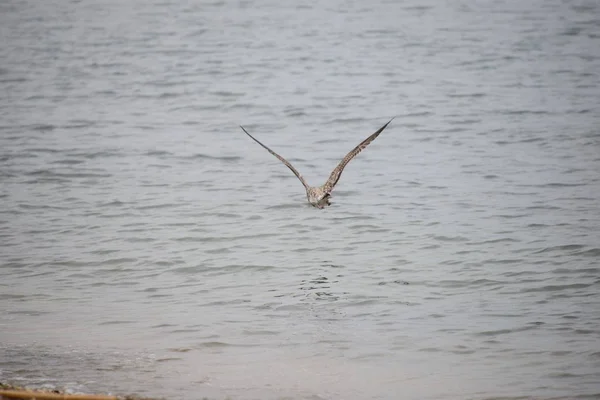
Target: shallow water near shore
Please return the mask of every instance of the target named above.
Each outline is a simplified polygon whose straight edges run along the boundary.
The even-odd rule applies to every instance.
[[[337,0],[317,5],[268,1],[228,2],[11,1],[0,4],[0,184],[0,381],[23,385],[180,399],[333,399],[600,398],[600,59],[600,6],[594,1],[477,2],[470,5],[427,1],[357,3]],[[293,163],[311,185],[321,185],[342,156],[395,115],[389,127],[345,169],[327,210],[309,207],[301,184],[287,168],[243,133],[238,124]]]

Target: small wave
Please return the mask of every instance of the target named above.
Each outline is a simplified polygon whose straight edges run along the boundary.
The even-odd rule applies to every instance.
[[[501,243],[505,242],[510,243],[518,242],[520,241],[511,238],[505,237],[506,238],[501,238],[488,240],[484,241],[467,243],[467,245],[477,245],[490,244]]]
[[[215,348],[234,347],[252,347],[252,345],[246,344],[233,344],[224,342],[216,341],[210,341],[208,342],[204,342],[197,345],[196,347],[205,348]]]
[[[0,156],[0,162],[5,162],[10,161],[14,159],[20,159],[37,158],[38,156],[34,154],[8,154]],[[18,175],[14,173],[10,173],[7,171],[0,171],[0,174],[2,174],[2,176],[11,177],[18,176]]]
[[[152,150],[154,151],[149,151],[145,153],[145,155],[150,156],[164,156],[173,155],[170,152],[162,150]]]
[[[16,294],[0,293],[0,300],[24,300],[28,299],[29,296],[25,295]]]
[[[571,253],[573,254],[571,255],[582,255],[588,257],[600,257],[600,248],[592,248],[584,251]]]
[[[564,30],[564,31],[559,34],[562,36],[578,36],[584,29],[580,27],[571,27]]]
[[[97,215],[98,218],[107,219],[117,218],[118,219],[125,217],[129,217],[134,216],[134,214],[129,212],[121,212],[123,213],[108,214],[94,213],[89,215]],[[139,232],[143,231],[141,228],[140,230],[136,230]]]
[[[442,350],[441,348],[433,347],[426,347],[428,348],[422,348],[417,350],[420,352],[425,352],[429,353],[436,352],[442,352]]]
[[[398,115],[398,119],[404,118],[419,117],[423,117],[432,116],[433,114],[432,112],[428,111],[421,111],[417,112],[414,112],[401,115]],[[409,83],[415,83],[413,82],[406,82]],[[429,132],[434,132],[432,131],[426,131]]]
[[[585,246],[577,244],[572,244],[568,245],[563,245],[548,247],[535,252],[535,254],[558,251],[571,251],[583,249]]]
[[[480,332],[476,333],[476,335],[481,336],[493,336],[504,335],[514,333],[521,332],[537,328],[537,325],[531,325],[522,327],[510,329],[504,329],[485,331]]]
[[[529,214],[514,214],[512,215],[508,214],[497,214],[492,216],[496,218],[511,219],[516,219],[526,217],[531,215]]]
[[[583,274],[591,274],[595,276],[600,272],[600,268],[559,268],[552,271],[551,272],[555,274],[562,275],[566,275],[571,274],[579,276]]]
[[[75,165],[84,163],[85,162],[80,160],[62,159],[64,160],[59,160],[51,162],[51,164],[72,165]]]
[[[327,125],[334,125],[339,124],[341,125],[351,123],[357,123],[366,121],[366,119],[364,118],[336,118],[324,124]]]
[[[438,241],[449,242],[460,242],[467,241],[470,240],[466,238],[461,236],[454,236],[434,235],[429,235],[429,237],[433,239]]]
[[[266,208],[269,210],[281,210],[292,209],[296,209],[306,206],[302,203],[282,203],[284,204],[280,204],[269,206]],[[308,203],[306,205],[310,206]]]
[[[291,117],[300,117],[308,115],[303,111],[287,111],[286,114],[286,116]]]
[[[181,207],[182,205],[183,204],[165,203],[163,204],[157,204],[153,205],[139,206],[135,207],[135,209],[140,210],[161,209],[166,208],[172,208]]]
[[[17,83],[26,82],[27,80],[26,78],[18,77],[16,78],[10,78],[0,79],[0,83]]]
[[[216,156],[199,153],[184,158],[196,160],[197,159],[215,160],[231,162],[234,161],[238,161],[242,160],[242,158],[238,156]]]
[[[227,246],[229,247],[224,247],[206,250],[204,251],[208,254],[227,254],[232,253],[231,247]]]
[[[251,238],[257,236],[251,236],[249,235],[247,236],[229,237],[225,236],[221,237],[199,236],[186,236],[178,238],[173,239],[174,241],[181,242],[194,242],[211,243],[215,243],[228,242],[232,240],[246,238]],[[275,236],[275,234],[264,234],[267,236]]]
[[[579,168],[570,168],[562,172],[562,174],[570,174],[580,172],[585,172],[586,170],[587,169]]]
[[[50,124],[37,124],[39,125],[34,125],[30,128],[37,131],[51,131],[57,128],[55,127],[57,126]]]
[[[164,92],[159,95],[159,97],[160,99],[173,98],[181,96],[181,93],[169,92]]]
[[[174,268],[169,271],[175,273],[180,274],[194,274],[205,271],[206,269],[205,267],[200,265],[195,265],[197,266],[186,266]]]
[[[549,112],[544,110],[507,110],[499,112],[504,115],[545,115],[549,114]]]
[[[529,228],[545,228],[550,226],[551,225],[537,223],[527,224],[528,229]]]
[[[588,184],[584,183],[566,183],[556,182],[553,182],[544,184],[536,185],[522,185],[525,186],[531,187],[546,188],[555,188],[576,187],[585,186]]]
[[[25,310],[17,310],[15,311],[7,311],[6,313],[10,315],[17,315],[36,316],[40,316],[50,314],[50,312],[46,311]]]
[[[223,91],[214,91],[209,94],[211,94],[215,96],[222,97],[239,97],[244,96],[244,93],[239,92]]]
[[[450,125],[461,125],[465,124],[468,125],[480,123],[483,120],[479,119],[465,119],[461,120],[456,120],[452,121],[452,120],[446,122]]]
[[[513,277],[532,276],[539,276],[539,273],[534,271],[526,270],[521,270],[519,271],[510,271],[502,273],[501,275],[507,277]],[[538,282],[541,280],[531,280],[530,278],[529,282]],[[507,282],[504,283],[507,284]]]
[[[362,231],[365,232],[387,232],[391,231],[391,230],[387,228],[383,228],[379,226],[368,224],[356,224],[358,225],[353,225],[349,226],[349,229]]]
[[[525,260],[518,258],[520,259],[489,259],[484,261],[484,263],[495,264],[514,264],[521,263]]]
[[[480,92],[475,92],[477,93],[469,93],[461,94],[463,93],[448,94],[448,97],[453,98],[479,98],[484,97],[488,94]]]
[[[546,205],[542,206],[538,205],[534,206],[530,206],[525,208],[528,210],[561,210],[561,207]]]
[[[547,140],[544,138],[529,138],[518,141],[521,143],[530,143],[543,141]]]
[[[237,102],[237,103],[231,105],[226,108],[229,110],[242,110],[261,109],[265,107],[257,105],[256,104],[246,103],[241,103]]]
[[[87,173],[59,173],[54,171],[48,170],[37,170],[29,172],[24,175],[33,176],[39,176],[51,178],[106,178],[112,176],[109,174]]]
[[[53,206],[44,204],[41,205],[37,204],[19,204],[19,207],[25,209],[33,209],[31,210],[40,209],[46,209],[65,210],[70,208],[68,207]]]
[[[97,263],[97,265],[107,266],[118,265],[135,263],[138,260],[134,258],[117,258],[115,259],[110,259]],[[130,271],[134,271],[136,270],[132,270]]]
[[[166,323],[162,323],[160,324],[151,326],[150,328],[152,329],[165,328],[169,328],[174,327],[177,325]]]
[[[582,289],[587,288],[592,286],[593,284],[574,283],[576,284],[554,285],[548,285],[540,287],[529,288],[521,290],[521,293],[544,292],[552,292],[568,290],[575,289]]]
[[[156,361],[157,362],[162,362],[175,361],[179,361],[183,360],[182,358],[178,357],[165,357],[161,358],[157,358]]]
[[[484,279],[479,279],[474,281],[464,280],[445,280],[439,281],[439,285],[446,287],[453,288],[474,287],[472,286],[479,287],[485,287],[494,286],[506,283],[500,281]]]
[[[48,153],[52,154],[62,152],[59,150],[48,148],[31,148],[29,149],[25,149],[25,152],[33,152],[44,153]]]
[[[122,206],[127,204],[129,203],[122,202],[118,200],[112,200],[114,201],[103,203],[101,203],[97,204],[97,207],[109,207]]]
[[[93,250],[88,253],[92,254],[101,255],[106,255],[116,253],[117,253],[121,250],[111,249],[101,249],[97,250]]]
[[[332,222],[339,222],[350,221],[355,220],[353,221],[365,220],[365,221],[369,220],[373,220],[378,219],[373,216],[365,215],[352,215],[354,216],[342,217],[336,217],[332,219]],[[310,207],[309,203],[306,205]]]
[[[192,351],[192,349],[187,347],[183,347],[179,348],[172,348],[166,349],[171,352],[182,353],[186,353]]]
[[[71,120],[73,121],[69,121],[69,123],[65,125],[62,125],[61,128],[66,129],[79,129],[87,127],[95,126],[96,122],[95,121],[85,120]]]
[[[103,150],[105,151],[91,152],[87,152],[69,153],[68,156],[73,157],[82,157],[87,159],[91,159],[111,157],[117,157],[121,156],[121,155],[118,150]]]
[[[324,140],[319,140],[314,143],[318,144],[322,144],[337,143],[339,142],[339,139],[322,139]]]

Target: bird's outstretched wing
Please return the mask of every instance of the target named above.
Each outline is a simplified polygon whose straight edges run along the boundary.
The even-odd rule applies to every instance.
[[[347,154],[331,173],[327,181],[324,186],[324,190],[328,193],[332,191],[334,187],[337,183],[344,169],[349,162],[365,148],[389,125],[395,117],[394,117],[374,133],[367,138]]]
[[[301,182],[304,186],[304,187],[308,189],[309,187],[305,180],[304,179],[301,175],[287,160],[282,157],[265,145],[251,135],[245,130],[243,126],[240,125],[240,128],[251,138],[268,151],[277,158],[292,171]]]

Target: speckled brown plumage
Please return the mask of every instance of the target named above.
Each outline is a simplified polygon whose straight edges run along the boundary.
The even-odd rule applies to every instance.
[[[350,151],[334,169],[325,184],[319,187],[313,187],[309,186],[299,172],[285,159],[255,138],[247,132],[243,126],[239,127],[251,138],[277,158],[294,173],[305,187],[308,201],[311,205],[317,208],[322,209],[331,204],[330,201],[332,191],[339,180],[344,169],[349,162],[365,148],[391,123],[394,118],[392,119]]]

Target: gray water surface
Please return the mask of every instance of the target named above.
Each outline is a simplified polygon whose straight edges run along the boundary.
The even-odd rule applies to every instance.
[[[0,5],[0,381],[89,392],[135,393],[179,399],[381,399],[600,398],[600,6],[597,1],[373,1],[282,2],[265,0],[196,2],[40,1],[8,0]],[[346,168],[326,211],[308,206],[302,186],[292,173],[239,129],[239,124],[291,161],[312,185],[322,184],[341,157],[395,114],[394,122]]]

